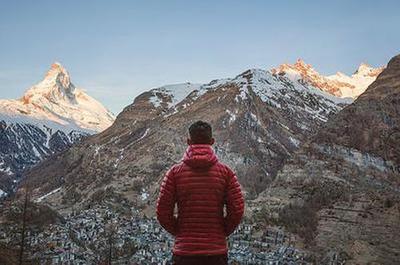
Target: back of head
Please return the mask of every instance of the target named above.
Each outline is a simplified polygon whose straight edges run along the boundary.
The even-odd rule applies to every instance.
[[[188,147],[185,153],[183,160],[186,164],[193,168],[200,169],[202,168],[205,169],[210,167],[218,161],[218,160],[211,146],[214,142],[214,138],[212,136],[212,129],[210,124],[206,122],[202,121],[197,121],[190,126],[189,129]]]
[[[192,124],[189,128],[189,133],[191,144],[212,144],[213,139],[212,134],[212,128],[210,124],[206,122],[199,120]]]

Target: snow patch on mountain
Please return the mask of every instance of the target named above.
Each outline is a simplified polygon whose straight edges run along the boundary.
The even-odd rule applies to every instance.
[[[60,191],[61,189],[61,187],[60,187],[56,189],[51,191],[48,193],[42,196],[35,200],[36,203],[41,202],[48,197]]]
[[[0,190],[0,198],[7,196],[7,192],[6,192],[1,189]]]
[[[4,161],[0,161],[0,172],[1,172],[7,175],[11,175],[13,174],[10,167],[5,164]]]
[[[140,195],[140,197],[142,201],[146,201],[149,197],[150,196],[148,192],[147,193],[145,189],[142,189],[142,191]]]
[[[233,112],[228,109],[227,108],[226,112],[229,116],[229,124],[231,124],[237,119],[237,115]]]
[[[150,129],[148,127],[143,134],[137,141],[139,141],[145,138],[147,135]]]
[[[292,144],[297,147],[299,147],[300,143],[300,141],[299,140],[295,138],[290,136],[289,139]]]
[[[192,92],[199,89],[201,86],[200,84],[184,83],[176,84],[168,85],[151,90],[153,96],[150,97],[150,101],[156,108],[161,107],[163,103],[167,103],[167,108],[169,109],[174,107],[180,102],[184,99]]]

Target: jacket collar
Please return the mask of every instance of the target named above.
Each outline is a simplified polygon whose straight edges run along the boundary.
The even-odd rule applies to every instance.
[[[208,168],[210,167],[218,161],[218,159],[214,151],[211,146],[212,145],[204,144],[193,144],[188,146],[183,157],[183,162],[189,166],[193,168]]]

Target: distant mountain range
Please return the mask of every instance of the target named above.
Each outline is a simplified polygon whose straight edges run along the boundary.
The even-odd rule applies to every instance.
[[[0,187],[3,195],[15,188],[15,184],[20,178],[20,174],[26,169],[53,154],[64,150],[83,137],[102,131],[111,125],[115,116],[97,101],[89,96],[82,90],[75,87],[71,82],[68,72],[58,63],[54,63],[41,82],[27,90],[20,99],[10,100],[0,100]]]
[[[353,98],[336,96],[351,94],[355,96],[366,88],[367,84],[373,81],[383,68],[374,69],[362,64],[353,76],[345,78],[349,83],[334,81],[333,77],[325,77],[319,74],[310,66],[299,60],[293,65],[286,64],[271,70],[250,69],[232,78],[214,80],[207,84],[195,84],[187,83],[165,86],[147,91],[138,96],[131,105],[124,109],[110,128],[74,146],[66,152],[52,157],[27,173],[32,188],[38,197],[61,187],[60,191],[47,198],[59,197],[69,204],[83,204],[90,203],[92,193],[110,186],[126,188],[116,190],[122,196],[132,197],[129,187],[135,183],[142,183],[145,192],[150,194],[150,201],[156,196],[157,182],[167,168],[174,162],[178,161],[185,147],[186,130],[190,123],[198,119],[209,120],[213,125],[217,141],[215,148],[221,158],[239,172],[239,177],[249,198],[254,198],[268,186],[285,163],[321,126],[344,107],[353,102]],[[123,190],[127,191],[130,195],[124,194]]]

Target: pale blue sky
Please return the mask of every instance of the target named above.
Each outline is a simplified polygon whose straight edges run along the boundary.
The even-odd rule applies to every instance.
[[[362,61],[375,66],[385,65],[390,58],[400,52],[400,1],[236,1],[166,1],[89,1],[66,0],[60,1],[0,0],[0,98],[17,98],[29,87],[41,79],[53,61],[60,61],[69,71],[75,84],[86,89],[88,93],[96,98],[116,114],[142,91],[165,84],[184,82],[204,83],[216,78],[232,77],[249,68],[270,68],[285,62],[293,62],[300,57],[324,74],[331,74],[337,71],[352,73]]]

